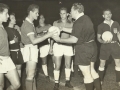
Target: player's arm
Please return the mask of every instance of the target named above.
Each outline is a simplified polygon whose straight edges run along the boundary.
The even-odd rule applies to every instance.
[[[72,22],[70,27],[65,27],[61,28],[61,31],[67,32],[68,33],[72,33],[72,30],[73,24]]]
[[[54,33],[55,35],[56,31],[52,31],[54,32],[49,32],[43,36],[38,38],[35,37],[34,34],[29,34],[27,35],[32,43],[32,44],[36,44],[41,42],[50,37],[53,36]]]
[[[70,38],[66,39],[60,39],[60,42],[63,43],[73,44],[77,43],[78,39],[77,37],[71,35]]]
[[[72,33],[72,28],[64,28],[63,26],[62,31],[69,33]]]
[[[52,37],[56,42],[65,43],[69,44],[73,44],[77,43],[78,39],[77,37],[70,35],[70,37],[66,39],[63,39],[58,36]]]
[[[97,40],[101,43],[105,43],[103,39],[101,38],[101,34],[97,34]]]
[[[46,30],[44,28],[40,28],[36,27],[36,31],[37,33],[41,33]]]

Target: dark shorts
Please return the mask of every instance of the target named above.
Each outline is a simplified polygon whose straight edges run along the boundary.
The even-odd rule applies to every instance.
[[[75,64],[78,65],[90,65],[90,62],[95,62],[96,61],[97,53],[97,46],[95,42],[90,42],[92,43],[87,43],[80,45],[76,45],[75,48]]]
[[[99,58],[103,60],[108,60],[110,56],[110,54],[113,58],[114,59],[120,59],[120,47],[118,43],[116,42],[117,43],[104,44],[101,45],[100,52],[100,57]]]
[[[24,63],[22,54],[20,50],[18,51],[10,51],[10,54],[11,58],[15,65],[19,65]]]

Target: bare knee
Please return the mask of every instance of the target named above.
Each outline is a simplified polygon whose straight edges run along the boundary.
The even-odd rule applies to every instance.
[[[102,68],[106,67],[105,66],[106,61],[104,60],[100,60],[100,67]]]
[[[3,90],[4,86],[5,85],[0,85],[0,90]]]
[[[15,82],[15,84],[13,86],[14,90],[16,90],[21,86],[20,82]]]
[[[93,82],[93,80],[92,76],[90,72],[90,70],[86,69],[82,70],[81,68],[81,70],[84,76],[84,83],[89,83]]]

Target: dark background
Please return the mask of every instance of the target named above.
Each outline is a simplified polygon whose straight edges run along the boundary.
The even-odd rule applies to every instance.
[[[42,13],[44,14],[46,19],[48,23],[52,24],[55,20],[59,19],[59,11],[60,7],[64,6],[67,7],[69,12],[70,12],[71,7],[74,2],[79,2],[83,4],[85,9],[85,14],[87,14],[92,20],[94,24],[95,28],[96,31],[98,25],[102,22],[103,22],[102,14],[102,10],[108,8],[112,10],[113,16],[113,20],[118,21],[120,24],[120,0],[0,0],[1,3],[3,3],[7,4],[10,8],[10,12],[14,12],[16,14],[17,22],[18,25],[21,26],[22,21],[25,17],[27,14],[27,9],[29,5],[34,3],[35,4],[39,5],[40,9],[40,14]],[[38,21],[35,21],[35,26],[38,25]],[[61,5],[60,3],[61,1]]]
[[[24,20],[26,15],[27,17],[27,9],[30,4],[35,4],[39,5],[40,9],[40,13],[44,14],[46,19],[48,23],[52,25],[54,21],[59,19],[60,18],[59,13],[60,6],[61,7],[67,7],[69,12],[70,12],[71,7],[73,3],[78,2],[82,3],[84,6],[85,10],[85,14],[87,14],[91,19],[93,21],[95,32],[97,32],[97,26],[101,23],[102,23],[104,19],[102,17],[102,11],[105,9],[111,9],[111,10],[113,14],[113,15],[112,19],[118,22],[119,24],[120,22],[120,0],[0,0],[0,3],[3,3],[7,4],[10,8],[9,12],[14,12],[16,15],[17,23],[20,27],[23,21],[23,18]],[[98,55],[97,59],[98,59],[96,63],[96,69],[98,68],[99,64],[99,55],[100,43],[97,42],[98,48]],[[36,21],[35,22],[35,26],[39,25],[38,24],[38,20]],[[5,25],[7,25],[6,23]]]

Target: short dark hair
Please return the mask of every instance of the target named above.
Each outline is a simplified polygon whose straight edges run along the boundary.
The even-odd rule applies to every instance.
[[[35,4],[31,4],[31,6],[30,4],[27,10],[28,14],[30,11],[34,11],[35,9],[39,9],[39,6]]]
[[[4,10],[5,9],[9,9],[9,8],[6,4],[0,3],[0,12],[1,14]]]
[[[67,13],[68,11],[66,7],[62,7],[61,6],[60,11],[63,10],[65,10]]]
[[[113,12],[109,9],[104,9],[103,11],[103,15],[105,11],[110,11],[111,13]]]
[[[84,12],[84,6],[80,3],[74,3],[73,6],[74,10],[78,10],[79,13]]]
[[[10,18],[11,15],[15,16],[15,13],[11,13],[10,12],[9,17],[7,22],[9,23],[11,21]]]

